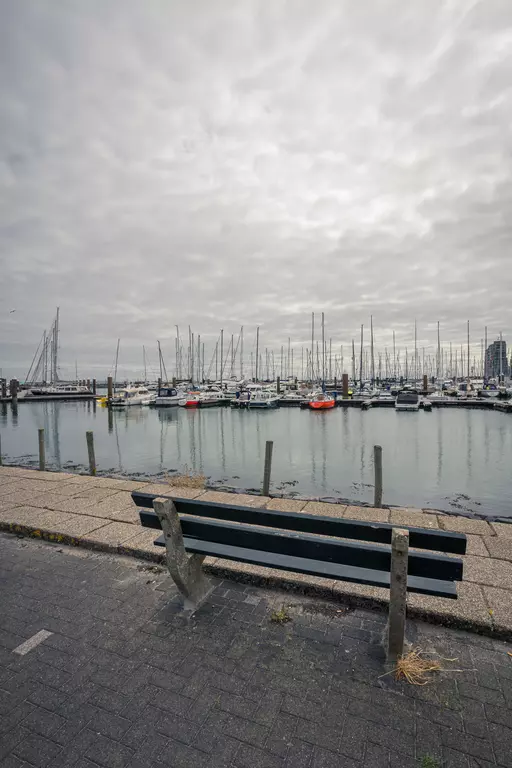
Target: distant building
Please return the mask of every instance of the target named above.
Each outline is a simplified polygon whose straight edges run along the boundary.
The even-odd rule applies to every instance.
[[[486,353],[486,374],[488,378],[499,377],[500,373],[507,378],[510,374],[510,368],[507,356],[507,349],[506,342],[498,340],[488,346]],[[500,365],[500,357],[501,359],[501,368]]]

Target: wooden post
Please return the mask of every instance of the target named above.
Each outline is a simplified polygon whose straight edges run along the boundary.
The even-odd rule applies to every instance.
[[[395,662],[403,653],[404,648],[406,613],[407,578],[408,562],[409,530],[396,528],[392,530],[391,557],[389,618],[388,631],[388,662]]]
[[[45,468],[45,454],[44,433],[44,429],[38,429],[38,437],[39,459],[39,470],[44,472]]]
[[[342,378],[342,395],[344,399],[348,398],[349,394],[349,378],[347,373],[343,373]]]
[[[203,575],[201,567],[206,555],[196,554],[188,555],[185,549],[179,516],[175,506],[170,498],[161,498],[153,500],[153,508],[159,519],[163,531],[166,550],[166,562],[171,576],[184,598],[184,609],[195,611],[215,586]]]
[[[160,378],[158,378],[158,382],[157,384],[158,390],[157,388],[158,394],[159,395],[160,395],[160,391],[162,386],[162,379]]]
[[[86,431],[86,438],[88,453],[89,462],[90,474],[94,476],[96,475],[96,465],[94,447],[94,439],[92,431]]]
[[[378,445],[374,445],[374,472],[375,476],[374,491],[374,507],[381,507],[382,503],[383,486],[382,477],[382,447]]]
[[[6,381],[4,380],[2,380],[1,387],[1,395],[4,400],[7,396],[7,392]]]
[[[266,441],[265,452],[265,457],[264,472],[263,481],[262,496],[269,496],[270,488],[271,467],[272,461],[273,441]]]
[[[91,380],[89,379],[87,379],[87,387],[90,391],[91,385]]]
[[[427,376],[425,373],[423,376],[423,393],[426,394],[427,394],[428,387],[428,383]]]
[[[95,378],[93,378],[92,381],[92,389],[93,395],[95,395],[96,397],[97,391],[97,383]]]
[[[276,379],[277,387],[277,394],[279,394],[281,393],[280,380],[280,376],[277,376],[277,381]]]
[[[17,402],[18,382],[14,379],[10,381],[10,393],[12,401],[13,404],[17,404]]]
[[[113,394],[113,381],[112,376],[108,376],[107,381],[107,398],[109,402],[112,398]]]

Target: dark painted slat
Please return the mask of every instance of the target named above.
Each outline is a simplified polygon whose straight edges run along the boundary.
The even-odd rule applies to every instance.
[[[268,527],[329,536],[386,544],[391,544],[391,532],[394,526],[390,524],[365,522],[299,513],[279,512],[271,510],[265,510],[169,497],[163,497],[172,499],[179,513]],[[401,526],[408,529],[410,534],[410,547],[458,554],[465,554],[467,542],[466,535],[452,532]],[[132,497],[137,506],[152,509],[153,500],[158,496],[133,492]],[[145,518],[146,522],[142,523],[148,527],[161,528],[156,514],[152,524],[151,517]],[[155,514],[139,512],[143,514]]]
[[[201,554],[288,571],[304,573],[309,575],[379,587],[389,588],[389,574],[381,571],[307,559],[274,553],[257,551],[240,547],[236,547],[185,537],[184,541],[186,550],[191,553]],[[454,583],[440,580],[408,576],[407,591],[422,594],[446,598],[457,599],[456,587]],[[163,545],[163,535],[153,542],[157,545]]]
[[[313,535],[263,529],[256,527],[211,520],[207,521],[185,515],[181,515],[181,525],[184,536],[226,545],[302,558],[341,564],[389,572],[391,565],[391,550],[389,546],[382,546],[366,543],[355,543],[330,539]],[[427,553],[410,552],[408,559],[408,573],[413,576],[451,581],[462,580],[462,563],[460,559]]]

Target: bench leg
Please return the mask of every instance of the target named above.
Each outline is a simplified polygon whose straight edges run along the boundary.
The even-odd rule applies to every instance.
[[[406,613],[407,580],[409,537],[409,533],[406,529],[392,529],[391,560],[389,617],[388,634],[388,646],[387,653],[389,662],[395,662],[403,653],[404,645]]]
[[[214,585],[204,576],[201,566],[206,556],[197,554],[188,555],[185,549],[180,520],[175,506],[170,499],[154,499],[153,508],[160,521],[164,536],[166,551],[166,561],[171,576],[184,598],[184,604],[185,610],[196,610],[212,590]]]

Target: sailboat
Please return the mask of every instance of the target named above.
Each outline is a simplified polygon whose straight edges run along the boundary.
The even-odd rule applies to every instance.
[[[18,394],[18,402],[38,402],[52,400],[90,400],[96,398],[90,388],[77,383],[61,381],[58,374],[59,324],[59,308],[57,308],[56,315],[49,331],[45,330],[34,355],[30,368],[25,378],[25,382]]]

